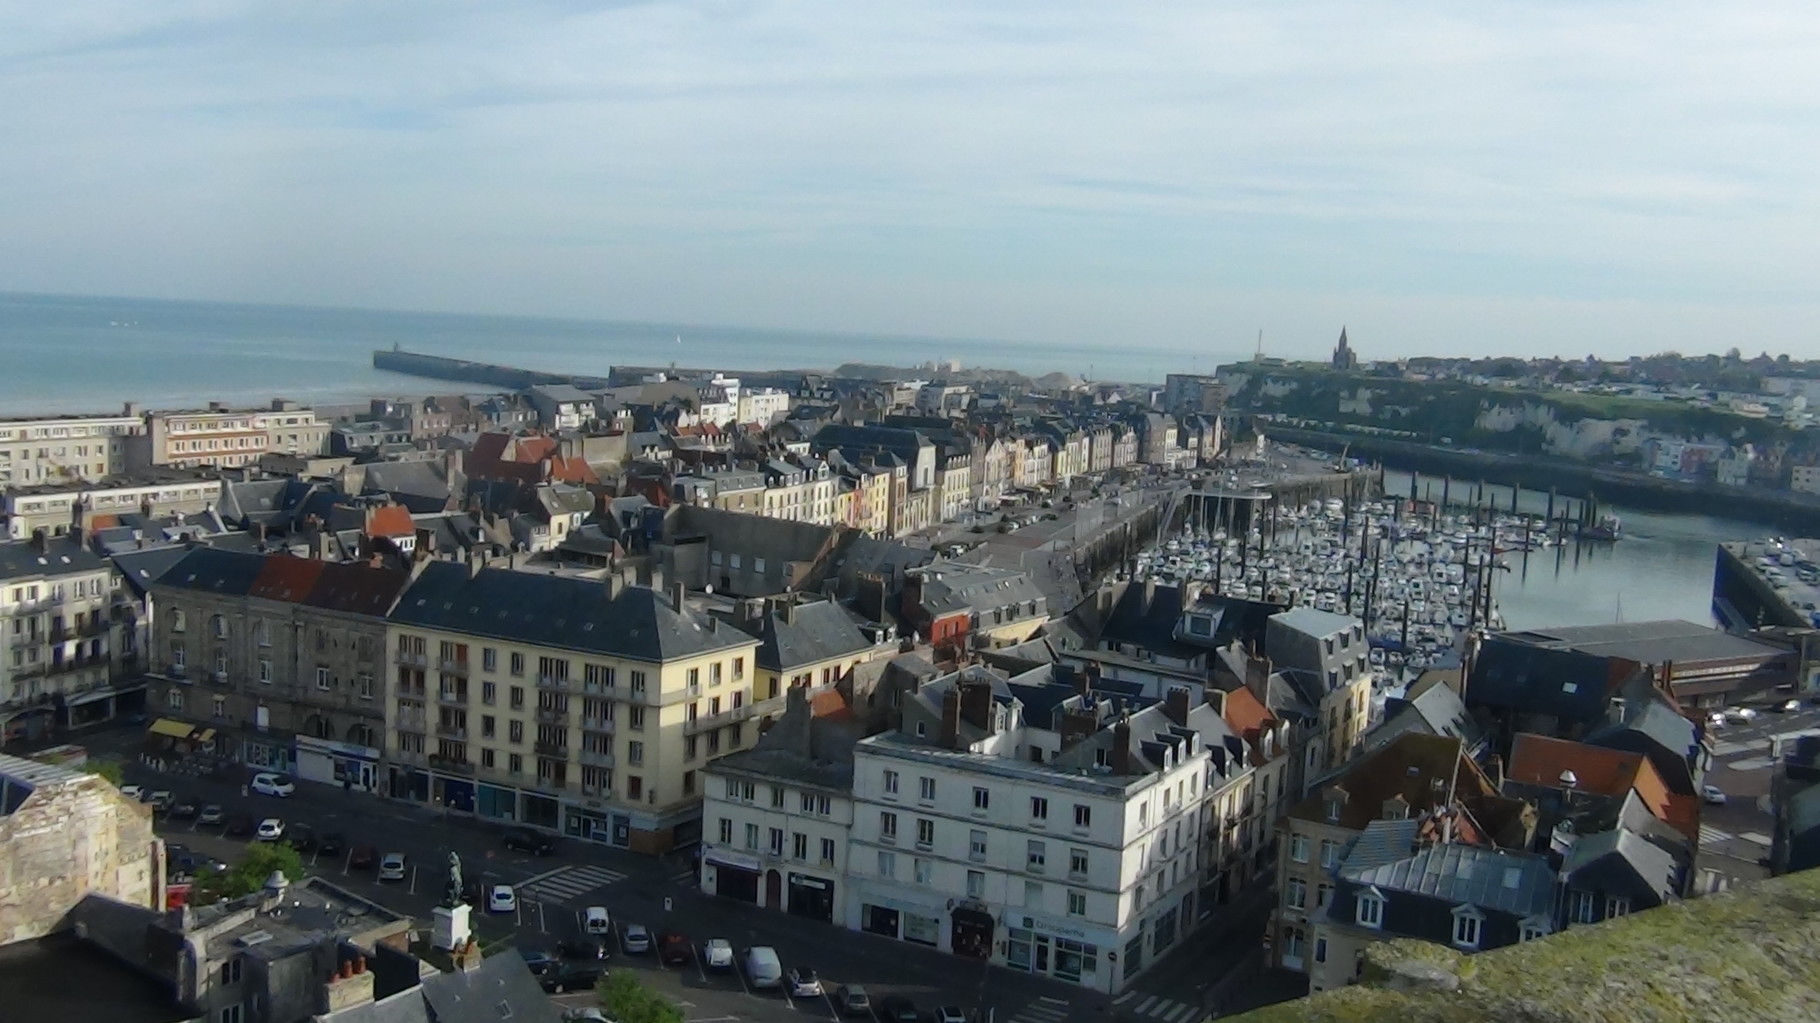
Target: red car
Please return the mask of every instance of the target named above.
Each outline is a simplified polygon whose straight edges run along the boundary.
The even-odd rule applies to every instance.
[[[685,936],[675,933],[667,933],[660,936],[658,942],[660,962],[666,965],[686,965],[694,959],[694,951],[691,943]]]

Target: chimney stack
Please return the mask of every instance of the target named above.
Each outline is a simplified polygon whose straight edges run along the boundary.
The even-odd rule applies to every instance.
[[[1113,745],[1110,756],[1109,764],[1114,774],[1127,775],[1132,774],[1131,749],[1131,730],[1128,718],[1122,717],[1114,726],[1113,735]]]
[[[959,681],[961,719],[990,735],[993,731],[992,692],[991,682],[984,679],[970,678]]]
[[[1190,705],[1190,690],[1185,686],[1172,686],[1165,694],[1164,711],[1173,723],[1181,727],[1187,727]]]
[[[670,587],[671,602],[675,611],[679,613],[685,612],[686,585],[682,582],[673,582]]]
[[[941,726],[940,741],[944,748],[954,749],[960,747],[959,734],[959,726],[961,718],[961,697],[956,687],[951,686],[943,692],[941,707]]]
[[[614,568],[608,570],[603,577],[603,582],[606,600],[610,602],[617,598],[623,590],[623,579],[618,569]]]

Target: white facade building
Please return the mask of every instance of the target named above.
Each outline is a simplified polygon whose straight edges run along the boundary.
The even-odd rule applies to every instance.
[[[128,456],[125,438],[144,433],[146,423],[130,406],[124,415],[0,420],[0,487],[77,483],[97,480],[126,470]]]
[[[788,707],[752,749],[717,759],[705,770],[701,883],[702,891],[824,922],[835,922],[841,902],[853,813],[851,793],[853,737],[839,724],[811,717],[806,686],[787,689]]]
[[[864,740],[854,746],[852,830],[843,914],[847,926],[1116,994],[1193,930],[1202,917],[1195,899],[1209,869],[1203,839],[1215,825],[1213,810],[1250,770],[1220,715],[1211,705],[1191,705],[1188,689],[1172,690],[1164,702],[1134,711],[1065,684],[1014,684],[976,667],[930,682],[903,700],[901,729]]]

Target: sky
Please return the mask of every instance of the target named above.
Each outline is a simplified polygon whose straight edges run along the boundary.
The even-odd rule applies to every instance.
[[[1819,359],[1820,7],[1810,3],[1610,2],[1019,2],[287,3],[0,0],[0,290],[665,321],[1084,344],[1177,344],[1185,351],[1270,354],[1320,357],[1345,325],[1361,356],[1765,351]]]

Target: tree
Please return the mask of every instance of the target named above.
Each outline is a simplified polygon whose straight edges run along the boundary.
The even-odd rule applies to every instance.
[[[597,988],[601,1006],[607,1015],[620,1023],[683,1023],[683,1012],[675,1004],[645,987],[633,972],[624,970],[611,973]]]
[[[299,852],[288,843],[278,842],[270,843],[258,842],[250,844],[239,862],[224,872],[202,871],[195,878],[193,890],[204,895],[194,901],[205,902],[223,898],[235,898],[253,893],[264,887],[274,871],[281,871],[287,879],[294,882],[303,876],[304,869]]]
[[[124,777],[121,765],[113,761],[97,760],[89,760],[83,765],[82,770],[88,773],[104,778],[117,787],[124,785]]]

